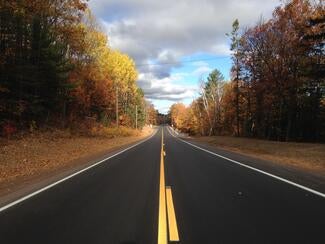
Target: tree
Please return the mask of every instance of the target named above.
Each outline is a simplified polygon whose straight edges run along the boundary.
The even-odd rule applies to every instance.
[[[229,134],[239,136],[251,136],[282,141],[298,140],[311,141],[325,141],[325,98],[324,43],[325,37],[324,33],[325,13],[324,6],[321,1],[292,0],[285,2],[274,10],[272,18],[266,21],[262,20],[256,25],[249,28],[240,33],[238,20],[233,21],[232,31],[229,35],[231,42],[232,58],[233,62],[231,82],[223,82],[216,73],[210,74],[207,81],[201,80],[200,88],[201,94],[186,110],[190,115],[190,119],[183,119],[187,124],[180,126],[190,133],[197,133],[203,135]],[[182,118],[187,116],[175,116]]]
[[[185,131],[187,127],[186,118],[187,110],[186,106],[182,103],[174,103],[170,108],[169,114],[170,114],[172,126],[181,130]]]
[[[109,47],[108,38],[102,31],[91,12],[87,7],[87,0],[16,0],[16,1],[0,1],[0,128],[8,124],[16,124],[23,129],[28,127],[29,123],[46,124],[51,123],[55,125],[83,124],[83,120],[89,120],[109,126],[113,120],[118,121],[128,126],[141,127],[145,124],[145,100],[143,92],[136,84],[137,72],[133,60],[126,55]],[[115,106],[120,115],[115,116]]]
[[[247,107],[242,108],[253,116],[245,116],[246,124],[252,124],[252,134],[262,138],[281,140],[289,140],[302,138],[307,139],[316,138],[317,132],[321,126],[319,122],[321,107],[320,98],[322,93],[320,87],[320,79],[308,75],[314,67],[321,67],[318,64],[323,54],[315,50],[317,43],[316,39],[306,37],[312,35],[310,25],[312,16],[316,16],[323,7],[319,5],[312,5],[309,1],[293,0],[275,9],[272,19],[266,22],[260,22],[257,26],[247,29],[241,37],[238,48],[240,56],[233,55],[238,61],[232,69],[236,70],[238,65],[246,93],[244,98],[247,102]],[[315,35],[321,28],[315,26]]]
[[[149,125],[157,125],[158,121],[157,120],[158,113],[154,106],[151,102],[145,100],[144,102],[145,104],[145,123]]]
[[[112,50],[109,54],[107,61],[107,71],[114,84],[116,92],[116,116],[117,124],[118,126],[119,117],[118,115],[121,109],[122,116],[126,116],[130,115],[130,108],[135,102],[135,96],[137,92],[136,80],[138,75],[135,66],[134,62],[128,56],[117,51]],[[118,106],[121,105],[121,107]]]
[[[4,105],[1,111],[1,118],[5,120],[13,120],[19,122],[20,126],[26,126],[31,120],[42,121],[47,120],[55,114],[62,110],[63,102],[70,87],[66,81],[67,75],[71,69],[70,63],[67,54],[69,43],[63,31],[69,26],[79,25],[81,19],[81,15],[84,11],[86,7],[85,1],[81,0],[76,0],[72,2],[67,1],[31,0],[22,0],[18,1],[1,1],[0,16],[0,87],[5,91],[2,101]]]
[[[201,85],[201,94],[205,111],[209,121],[210,126],[209,131],[209,135],[215,134],[216,130],[221,131],[221,102],[223,95],[224,78],[219,70],[215,69],[209,75],[206,82]]]
[[[233,74],[235,83],[236,84],[234,88],[235,88],[236,100],[235,99],[236,113],[236,121],[237,129],[236,133],[238,137],[240,134],[240,118],[239,113],[240,115],[239,104],[239,98],[240,94],[239,89],[239,80],[240,80],[239,76],[240,72],[239,59],[240,52],[239,51],[240,38],[239,31],[239,22],[237,18],[233,23],[232,26],[232,31],[230,34],[226,34],[230,37],[231,41],[231,45],[230,50],[233,51],[233,61],[234,65],[232,69]]]

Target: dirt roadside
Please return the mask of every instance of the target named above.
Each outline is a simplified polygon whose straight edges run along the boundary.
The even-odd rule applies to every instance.
[[[215,136],[211,137],[191,137],[189,140],[223,149],[259,159],[270,161],[278,165],[292,167],[301,170],[301,171],[312,172],[316,174],[325,176],[325,144],[307,143],[281,142],[270,141],[246,138],[242,138],[222,136]]]
[[[22,138],[18,140],[0,140],[0,204],[4,202],[8,202],[7,196],[12,196],[8,198],[13,200],[15,195],[22,195],[23,192],[28,192],[26,189],[38,188],[44,185],[44,182],[51,182],[52,179],[58,179],[101,159],[113,152],[142,140],[154,133],[154,129],[146,126],[141,132],[131,136],[110,138],[101,137],[73,136],[63,133],[44,133]]]

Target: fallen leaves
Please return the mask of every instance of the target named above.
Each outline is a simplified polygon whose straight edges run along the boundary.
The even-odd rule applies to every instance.
[[[8,185],[13,185],[27,179],[36,178],[51,172],[73,166],[71,161],[84,157],[117,147],[134,142],[148,135],[153,131],[149,128],[145,128],[142,132],[137,131],[133,133],[131,129],[126,130],[122,130],[121,134],[117,133],[117,137],[93,136],[76,136],[64,131],[58,131],[32,134],[19,139],[12,140],[0,139],[0,194],[2,189],[8,188]]]

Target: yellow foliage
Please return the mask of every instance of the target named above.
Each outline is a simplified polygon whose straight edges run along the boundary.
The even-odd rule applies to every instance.
[[[130,87],[134,93],[136,90],[136,82],[138,75],[134,62],[130,57],[115,50],[110,50],[107,57],[106,61],[106,65],[107,71],[110,77],[120,89],[124,90],[128,87]]]
[[[186,129],[187,111],[187,110],[186,106],[182,103],[175,103],[177,104],[173,104],[170,109],[171,119],[172,125],[181,130]]]

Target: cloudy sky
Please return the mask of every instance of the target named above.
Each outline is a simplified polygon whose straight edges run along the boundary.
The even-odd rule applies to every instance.
[[[189,104],[198,94],[198,80],[202,77],[206,77],[209,72],[215,68],[219,69],[228,80],[231,64],[229,46],[229,41],[225,34],[231,31],[231,24],[237,17],[242,27],[252,26],[262,17],[267,20],[271,15],[274,8],[279,5],[279,0],[153,0],[90,0],[89,5],[102,27],[108,35],[111,47],[126,53],[134,59],[139,72],[138,84],[144,91],[146,98],[152,101],[160,112],[166,113],[172,103],[179,101]]]

